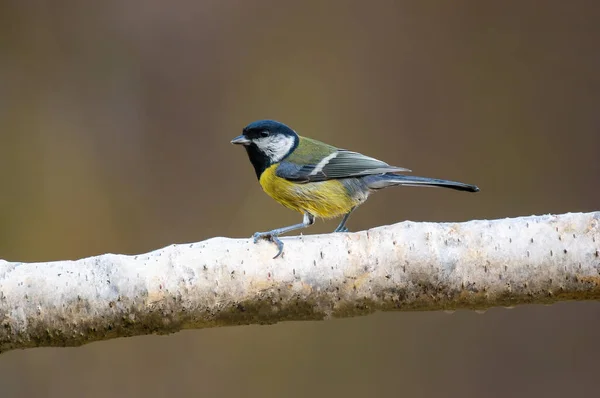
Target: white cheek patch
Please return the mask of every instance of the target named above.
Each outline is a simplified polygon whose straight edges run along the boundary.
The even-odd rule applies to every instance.
[[[294,137],[281,135],[275,135],[277,136],[272,136],[261,138],[256,139],[253,141],[258,148],[260,150],[267,156],[275,163],[283,159],[288,153],[294,145]]]

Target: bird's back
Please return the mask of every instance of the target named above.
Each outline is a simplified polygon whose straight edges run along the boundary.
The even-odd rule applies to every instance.
[[[299,143],[296,149],[287,157],[283,160],[296,164],[303,165],[314,165],[319,163],[320,161],[338,150],[336,147],[310,138],[299,136]]]

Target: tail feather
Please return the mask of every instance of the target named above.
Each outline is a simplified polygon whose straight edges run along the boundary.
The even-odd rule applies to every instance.
[[[412,186],[440,187],[469,192],[478,192],[479,188],[474,185],[458,182],[446,180],[422,177],[401,175],[397,174],[386,173],[381,175],[372,175],[364,178],[364,180],[370,189],[380,189],[397,185]]]

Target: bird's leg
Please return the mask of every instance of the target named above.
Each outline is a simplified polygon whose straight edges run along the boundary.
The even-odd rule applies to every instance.
[[[335,232],[347,232],[349,231],[347,227],[345,225],[349,217],[356,207],[353,207],[350,211],[343,216],[343,218],[338,226],[334,231]]]
[[[295,230],[302,229],[314,224],[315,219],[313,215],[305,212],[303,218],[303,222],[289,226],[276,229],[266,232],[258,232],[253,235],[254,243],[257,243],[259,239],[266,239],[276,244],[278,248],[278,252],[274,258],[276,258],[282,253],[283,249],[283,243],[278,237],[279,235]]]

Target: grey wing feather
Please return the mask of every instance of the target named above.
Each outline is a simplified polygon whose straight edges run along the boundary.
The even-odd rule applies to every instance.
[[[323,166],[322,171],[328,178],[343,178],[347,177],[368,175],[385,173],[402,172],[409,172],[410,170],[405,168],[393,166],[374,158],[366,156],[356,152],[340,150],[336,156]]]
[[[371,157],[366,156],[359,153],[345,150],[339,150],[335,155],[329,156],[317,164],[309,165],[297,165],[292,163],[282,162],[276,172],[277,176],[296,182],[318,182],[333,179],[337,179],[387,173],[404,172],[410,172],[410,170],[405,168],[392,166],[384,162]]]

